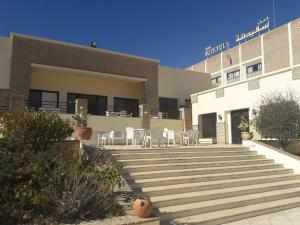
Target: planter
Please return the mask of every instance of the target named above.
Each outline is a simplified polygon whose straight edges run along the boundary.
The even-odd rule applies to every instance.
[[[92,128],[88,127],[76,127],[75,129],[75,133],[78,139],[81,140],[89,140],[91,138],[92,134]]]
[[[145,197],[140,197],[136,199],[133,204],[133,210],[135,215],[141,218],[146,218],[150,216],[152,212],[152,204],[149,198]]]
[[[245,140],[252,140],[253,137],[253,133],[251,132],[241,132],[242,139]]]

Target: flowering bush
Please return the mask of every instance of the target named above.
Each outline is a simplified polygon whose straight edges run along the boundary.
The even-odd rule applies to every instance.
[[[62,141],[72,134],[73,130],[71,127],[71,121],[62,119],[59,115],[54,113],[40,112],[28,113],[10,114],[6,114],[2,117],[1,122],[3,129],[2,136],[3,134],[3,140],[7,143],[9,147],[15,151],[22,151],[26,150],[35,152],[48,150],[51,144],[56,141]]]
[[[91,153],[89,159],[85,158],[77,162],[68,161],[64,161],[58,157],[54,157],[48,150],[53,142],[63,140],[72,133],[70,121],[61,119],[58,115],[41,112],[36,113],[14,114],[8,114],[3,117],[1,122],[4,128],[3,133],[3,137],[0,141],[0,221],[5,221],[6,224],[22,224],[33,223],[38,224],[63,223],[76,223],[83,219],[103,218],[108,214],[114,214],[123,213],[112,191],[116,185],[121,185],[120,167],[113,159],[110,154],[89,147]],[[87,152],[83,154],[87,157]]]

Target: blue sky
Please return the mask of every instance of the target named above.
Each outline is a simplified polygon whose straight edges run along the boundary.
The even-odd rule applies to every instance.
[[[1,0],[0,15],[0,36],[8,36],[10,32],[15,32],[86,45],[92,40],[96,40],[99,48],[159,59],[162,65],[184,68],[204,59],[204,47],[228,41],[233,47],[235,35],[252,30],[259,20],[267,16],[272,17],[272,0],[138,0]],[[275,0],[277,25],[281,25],[300,17],[300,0]]]

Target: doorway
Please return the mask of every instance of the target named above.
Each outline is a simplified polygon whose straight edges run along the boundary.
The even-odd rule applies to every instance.
[[[241,131],[238,127],[242,119],[245,119],[248,123],[249,121],[249,109],[241,109],[243,110],[239,110],[231,111],[231,128],[232,144],[242,144]]]
[[[202,117],[202,132],[203,138],[216,138],[216,117],[217,117],[216,113],[212,113],[208,114],[198,115]],[[200,119],[199,117],[198,119]]]

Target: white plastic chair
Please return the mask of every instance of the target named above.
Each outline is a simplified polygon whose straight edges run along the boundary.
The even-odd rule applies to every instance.
[[[172,141],[172,146],[175,146],[175,132],[174,131],[169,129],[167,135],[167,143],[169,147],[170,145],[170,141]]]
[[[128,145],[128,143],[131,139],[131,144],[134,145],[134,129],[131,127],[126,127],[126,148]]]
[[[112,145],[114,145],[114,140],[124,140],[124,136],[123,132],[117,131],[111,131],[109,135],[110,140]]]
[[[152,145],[151,136],[151,132],[152,131],[148,130],[144,132],[144,141],[143,139],[144,144],[143,142],[144,147],[147,147],[147,143],[149,142],[149,147],[153,146]]]
[[[98,131],[94,134],[96,134],[97,142],[97,146],[100,146],[100,141],[101,143],[101,145],[106,145],[106,144],[109,139],[109,134],[106,132],[102,131]]]
[[[158,141],[158,145],[160,148],[161,142],[164,138],[164,129],[160,127],[155,127],[150,129],[151,135],[151,144],[153,139],[159,140]],[[152,144],[151,145],[152,147]]]
[[[199,131],[197,130],[188,130],[187,133],[188,131],[189,140],[191,140],[192,144],[195,144],[196,142],[196,146],[198,145],[199,133]]]
[[[185,145],[189,146],[189,134],[186,132],[181,132],[179,133],[180,137],[180,142],[181,146]]]

